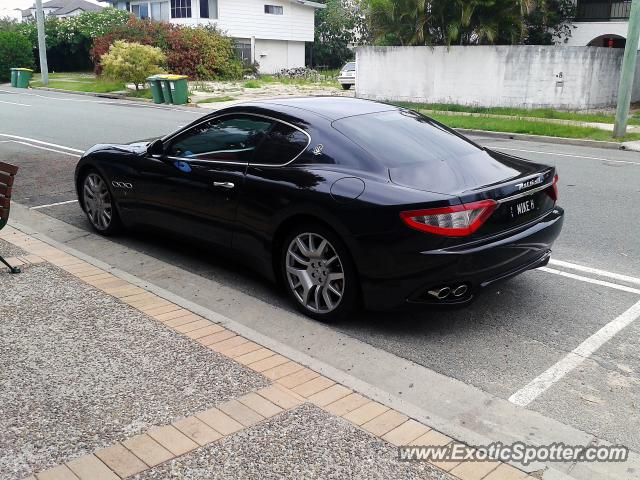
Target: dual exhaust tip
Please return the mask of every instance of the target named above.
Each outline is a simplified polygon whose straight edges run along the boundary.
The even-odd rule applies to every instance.
[[[466,294],[468,290],[468,286],[464,284],[460,285],[452,288],[452,287],[447,286],[428,291],[429,294],[439,300],[444,300],[451,296],[456,298],[460,298]]]

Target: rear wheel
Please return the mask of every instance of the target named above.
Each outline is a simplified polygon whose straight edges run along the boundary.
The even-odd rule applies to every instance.
[[[121,226],[117,211],[114,204],[112,197],[106,182],[100,174],[95,171],[89,171],[82,180],[82,199],[85,212],[93,228],[99,233],[105,235],[110,235],[118,231]]]
[[[285,287],[299,309],[312,318],[326,322],[338,321],[355,309],[358,290],[357,276],[350,257],[343,243],[335,233],[319,225],[307,225],[295,229],[288,234],[283,244],[281,257],[282,273]]]
[[[343,89],[345,90],[349,90],[351,88],[351,84],[341,84]]]

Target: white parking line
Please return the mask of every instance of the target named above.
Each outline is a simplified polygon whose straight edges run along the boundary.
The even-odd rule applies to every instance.
[[[0,101],[0,103],[14,105],[18,106],[31,107],[31,105],[21,103],[13,102],[4,101]]]
[[[640,295],[640,289],[638,289],[618,284],[595,279],[588,277],[583,276],[546,267],[540,267],[538,270],[553,274],[562,276],[589,283],[607,287],[623,291]]]
[[[555,152],[539,151],[528,150],[511,148],[504,147],[496,145],[485,145],[489,148],[497,150],[513,151],[517,152],[530,153],[567,157],[589,159],[609,162],[627,164],[635,165],[640,166],[640,162],[627,161],[621,160],[616,160],[605,158],[571,154],[559,153]]]
[[[562,359],[509,398],[510,402],[523,407],[528,405],[551,386],[557,382],[578,366],[618,333],[640,317],[640,301],[588,338]]]
[[[50,147],[54,147],[59,149],[71,151],[81,153],[83,153],[83,150],[73,148],[65,146],[47,142],[27,137],[24,137],[10,134],[6,134],[0,133],[0,137],[3,137],[13,139],[21,140],[47,146]]]
[[[26,142],[15,140],[3,140],[5,141],[0,141],[0,143],[16,143],[39,149],[53,152],[66,155],[71,156],[78,158],[80,157],[80,155],[64,151],[57,150],[50,148],[32,144],[28,142]]]
[[[75,199],[73,200],[65,201],[42,205],[31,207],[30,206],[30,210],[36,210],[55,206],[64,205],[79,202],[77,201],[79,200]]]
[[[564,261],[554,259],[550,259],[549,263],[556,266],[591,274],[606,277],[625,282],[640,285],[640,278],[611,272],[581,265]]]

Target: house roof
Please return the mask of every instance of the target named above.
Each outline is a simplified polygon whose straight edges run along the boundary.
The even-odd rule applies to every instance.
[[[66,15],[76,10],[91,11],[100,11],[105,7],[83,0],[51,0],[43,3],[43,8],[48,9],[56,9],[50,13],[57,16]],[[30,9],[22,10],[23,18],[31,17],[31,9],[35,9],[35,5]]]

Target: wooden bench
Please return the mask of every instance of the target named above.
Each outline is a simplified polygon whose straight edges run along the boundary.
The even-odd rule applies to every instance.
[[[18,171],[18,167],[6,163],[0,162],[0,231],[7,224],[9,217],[11,193],[15,177]],[[0,261],[9,268],[10,273],[20,273],[20,269],[17,267],[12,267],[0,254]]]

